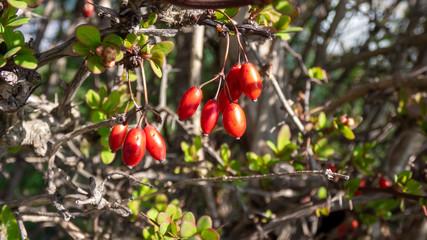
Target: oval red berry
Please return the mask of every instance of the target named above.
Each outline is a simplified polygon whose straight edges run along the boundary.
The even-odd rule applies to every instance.
[[[251,63],[246,63],[241,66],[240,75],[240,86],[243,91],[249,98],[253,100],[257,100],[257,99],[261,93],[262,89],[262,80],[259,73],[256,69],[254,65]]]
[[[136,166],[142,159],[145,153],[146,145],[146,137],[144,131],[140,128],[132,128],[127,135],[123,144],[122,155],[123,161],[127,166],[132,167]]]
[[[212,131],[216,124],[218,119],[219,113],[219,103],[216,101],[211,99],[207,102],[203,108],[201,116],[201,126],[202,130],[205,135],[209,134]]]
[[[232,100],[235,100],[239,98],[243,92],[242,88],[240,86],[240,81],[239,77],[240,73],[241,65],[234,65],[227,75],[226,80],[226,84],[228,84],[224,86],[226,96],[228,96],[228,92],[230,92],[230,93]]]
[[[164,141],[162,137],[155,127],[151,125],[147,125],[143,130],[144,130],[146,138],[146,148],[147,150],[153,158],[159,161],[162,161],[166,156],[166,147]]]
[[[184,94],[179,103],[178,108],[178,115],[181,120],[185,120],[189,118],[194,114],[198,107],[201,101],[203,95],[202,90],[198,87],[192,87]]]
[[[89,17],[93,14],[94,10],[94,5],[92,5],[92,4],[88,2],[90,1],[85,1],[83,8],[83,15],[87,18],[91,18]]]
[[[229,135],[233,137],[238,139],[244,134],[246,127],[246,119],[245,114],[243,110],[239,105],[235,103],[232,103],[227,105],[224,111],[223,116],[223,124],[224,128]]]
[[[230,104],[229,98],[230,97],[226,96],[224,89],[223,88],[220,92],[218,99],[220,112],[223,113],[224,111],[224,110],[228,104]],[[233,103],[238,103],[238,99],[237,99],[233,101],[235,102]]]
[[[127,130],[128,125],[119,124],[119,125],[114,126],[110,133],[109,138],[109,143],[110,149],[114,152],[118,150],[122,145],[126,136]]]

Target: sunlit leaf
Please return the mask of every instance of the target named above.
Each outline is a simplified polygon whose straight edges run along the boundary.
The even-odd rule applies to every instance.
[[[181,224],[180,235],[183,238],[187,238],[192,236],[197,233],[197,229],[195,223],[192,221],[187,220],[183,220]]]
[[[274,9],[283,14],[287,14],[292,13],[292,9],[293,9],[292,5],[287,1],[281,0],[274,0],[272,4],[273,4]]]
[[[205,229],[210,228],[212,228],[212,220],[209,216],[203,215],[205,216],[200,217],[198,221],[197,222],[197,232],[200,233]]]
[[[174,47],[174,46],[173,42],[169,41],[162,41],[153,46],[153,48],[151,50],[152,53],[156,51],[160,51],[161,52],[165,55],[166,55],[172,51]]]
[[[101,43],[101,38],[100,33],[96,26],[88,24],[84,25],[81,25],[77,27],[76,32],[76,36],[77,40],[83,44],[88,46],[95,47],[99,46]]]
[[[108,164],[112,163],[115,157],[115,153],[112,153],[110,149],[107,148],[103,148],[101,151],[101,157],[102,161],[104,164]]]

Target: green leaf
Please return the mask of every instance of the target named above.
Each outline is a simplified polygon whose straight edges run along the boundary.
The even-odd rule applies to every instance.
[[[187,220],[183,220],[181,224],[180,235],[183,238],[187,238],[192,236],[197,233],[197,229],[195,223],[191,221]]]
[[[293,9],[292,5],[287,1],[281,0],[276,0],[272,3],[275,10],[283,14],[287,14],[292,13],[292,9]]]
[[[182,220],[190,221],[191,222],[195,223],[195,218],[193,213],[191,212],[187,212],[182,216]]]
[[[326,188],[322,186],[322,188],[321,186],[318,190],[318,195],[319,199],[325,199],[327,196],[327,192]]]
[[[113,90],[115,91],[112,91],[108,97],[108,99],[111,103],[112,107],[111,105],[110,113],[114,108],[116,108],[120,102],[120,94],[117,90]]]
[[[0,69],[2,67],[7,63],[8,59],[0,58]]]
[[[115,157],[115,153],[112,153],[110,149],[108,148],[103,148],[101,151],[101,157],[102,161],[104,164],[108,164],[112,163]]]
[[[6,26],[11,27],[16,27],[20,26],[29,22],[30,18],[26,17],[21,18],[15,19],[9,22]]]
[[[277,148],[273,142],[269,140],[267,140],[266,144],[267,142],[267,146],[268,145],[275,155],[277,155],[279,152]]]
[[[104,86],[101,86],[98,92],[99,94],[100,101],[101,103],[106,96],[107,96],[107,89],[106,85],[102,85]]]
[[[165,223],[161,223],[159,228],[159,232],[161,235],[165,235],[167,232],[168,228],[170,224],[169,222],[163,222]]]
[[[291,38],[289,34],[288,33],[284,33],[278,32],[275,34],[275,36],[284,40],[289,40]]]
[[[164,54],[162,52],[158,51],[153,51],[150,59],[152,61],[157,65],[160,67],[164,66],[163,65],[164,59]]]
[[[102,127],[98,129],[98,134],[102,137],[109,137],[110,133],[110,129],[107,127]]]
[[[239,171],[241,167],[241,163],[240,162],[236,160],[232,160],[230,163],[230,168],[236,171]]]
[[[140,27],[143,28],[147,28],[155,23],[157,19],[157,16],[155,12],[152,12],[149,16],[146,22],[141,22]]]
[[[3,34],[5,30],[4,26],[2,26],[4,25],[0,23],[0,34]]]
[[[220,153],[221,159],[225,162],[223,163],[228,163],[229,161],[230,155],[231,157],[231,152],[229,148],[228,144],[225,143],[221,145]]]
[[[22,49],[13,57],[14,63],[24,68],[29,69],[35,69],[37,66],[37,59],[31,54],[33,53],[29,54],[28,53],[33,51],[31,50],[32,51],[27,51],[27,50]]]
[[[88,24],[84,24],[86,25],[80,25],[76,30],[76,36],[77,40],[83,44],[94,48],[98,47],[101,43],[101,38],[100,33],[96,26]]]
[[[235,16],[238,13],[239,9],[240,8],[230,8],[226,9],[221,9],[227,16],[231,18]],[[229,21],[228,18],[221,13],[220,12],[216,12],[215,14],[216,20],[221,21]]]
[[[107,119],[106,115],[102,112],[98,110],[96,110],[92,112],[92,122],[97,123],[95,122],[100,122],[106,120],[107,120]]]
[[[286,145],[290,143],[291,135],[290,129],[289,125],[286,124],[282,126],[278,134],[277,139],[277,147],[280,152]]]
[[[139,36],[139,42],[137,44],[138,47],[140,47],[144,46],[148,39],[148,36],[146,35],[143,35]]]
[[[318,129],[323,129],[326,125],[326,115],[323,111],[321,112],[320,113],[318,117]]]
[[[303,28],[299,27],[289,27],[283,30],[278,31],[281,33],[299,32],[303,30]]]
[[[176,206],[172,204],[168,204],[165,210],[166,213],[172,218],[175,213],[177,212],[177,208]]]
[[[205,215],[200,218],[199,219],[197,223],[197,232],[200,233],[205,229],[210,228],[212,228],[212,219],[208,216]]]
[[[7,49],[11,49],[17,46],[22,46],[24,43],[24,37],[21,31],[14,31],[14,29],[9,27],[5,27],[4,33],[3,35],[3,39],[7,47]]]
[[[171,222],[171,219],[169,215],[168,214],[164,212],[160,212],[157,216],[156,222],[159,224],[166,223],[170,224],[169,223]]]
[[[155,199],[154,206],[161,212],[165,210],[168,202],[168,199],[166,195],[164,194],[159,194],[161,195],[157,195]]]
[[[150,219],[155,221],[156,220],[159,213],[159,211],[157,209],[153,208],[152,208],[146,213],[147,215]]]
[[[256,161],[257,161],[258,155],[252,152],[248,152],[247,151],[246,156],[249,162]]]
[[[4,205],[0,214],[1,216],[1,226],[0,230],[1,230],[0,234],[1,234],[5,233],[6,237],[8,240],[17,239],[21,239],[20,233],[19,229],[18,224],[13,213],[12,209]]]
[[[85,63],[88,70],[94,74],[99,74],[105,71],[106,69],[103,62],[103,58],[95,55],[91,55],[91,56],[87,58]]]
[[[185,155],[188,155],[186,156],[190,155],[189,150],[189,145],[185,142],[181,142],[181,148]]]
[[[176,211],[174,215],[172,216],[172,220],[175,221],[176,221],[182,217],[182,212],[181,208],[177,207],[176,206]]]
[[[172,51],[174,47],[174,43],[170,41],[162,41],[153,46],[152,50],[151,48],[152,53],[156,51],[160,51],[161,52],[165,55],[166,55]]]
[[[196,152],[201,149],[202,144],[201,143],[201,138],[200,136],[196,136],[194,140],[194,144],[196,149]]]
[[[260,167],[257,161],[252,161],[254,162],[250,162],[249,167],[250,170],[255,171],[259,171],[260,169]]]
[[[205,229],[201,232],[201,236],[202,236],[204,240],[218,240],[220,239],[220,235],[215,230],[211,228],[207,229]]]
[[[280,16],[279,20],[273,23],[273,27],[276,28],[277,31],[283,30],[287,29],[290,23],[291,19],[290,17],[286,15],[281,15],[283,16]]]
[[[85,96],[86,97],[86,101],[90,108],[93,109],[98,109],[100,104],[100,96],[96,92],[91,89],[89,89]]]
[[[73,46],[73,52],[74,52],[81,56],[87,56],[92,55],[92,54],[89,49],[88,46],[85,45],[79,42],[76,42]]]
[[[310,78],[315,78],[320,80],[324,80],[325,78],[324,74],[324,70],[322,68],[318,67],[315,67],[308,69],[308,73]]]
[[[161,78],[162,76],[162,71],[160,67],[153,61],[150,58],[149,60],[150,64],[153,71],[155,73],[157,77]]]
[[[356,139],[355,138],[355,136],[351,129],[347,126],[343,125],[343,126],[339,128],[339,132],[346,138],[350,140]]]
[[[16,8],[25,8],[27,5],[28,4],[24,1],[20,0],[7,0],[8,3],[12,6]]]
[[[124,46],[128,49],[130,49],[137,40],[138,40],[137,35],[130,33],[128,33],[125,39]]]
[[[4,60],[5,59],[9,58],[16,54],[19,50],[21,50],[22,47],[20,46],[16,46],[18,47],[15,47],[6,52],[3,56]]]
[[[103,42],[106,43],[112,44],[116,46],[117,47],[119,47],[123,45],[124,44],[124,40],[119,36],[116,34],[110,34],[108,35],[103,38]]]
[[[354,191],[355,193],[358,189],[361,182],[361,179],[354,178],[356,179],[351,179],[347,181],[344,183],[344,187],[346,190],[346,198],[351,199],[354,195]]]

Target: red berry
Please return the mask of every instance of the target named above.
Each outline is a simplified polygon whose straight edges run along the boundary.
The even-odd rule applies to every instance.
[[[166,156],[166,147],[164,141],[162,137],[155,127],[151,125],[147,125],[143,130],[144,130],[146,138],[146,146],[147,150],[153,158],[159,161],[162,161]]]
[[[358,188],[360,188],[358,189],[366,187],[366,180],[363,178],[362,178]],[[362,190],[358,190],[356,191],[355,191],[354,195],[357,196],[361,195],[362,194]]]
[[[109,143],[110,149],[114,152],[118,150],[122,145],[124,141],[127,131],[128,124],[125,125],[121,124],[119,125],[114,126],[110,133],[109,138]]]
[[[134,128],[129,131],[129,132],[126,137],[123,146],[122,153],[122,157],[124,162],[127,166],[132,167],[136,166],[142,159],[145,153],[146,145],[146,137],[144,131],[140,128]]]
[[[351,223],[351,227],[352,233],[355,233],[357,231],[358,227],[358,221],[356,220],[352,220]]]
[[[239,105],[235,103],[230,103],[232,104],[228,104],[224,110],[223,117],[223,122],[224,128],[229,135],[233,137],[238,139],[244,134],[246,127],[246,119],[245,114],[243,110]]]
[[[340,116],[340,121],[342,124],[346,124],[348,119],[347,118],[345,113],[344,115]]]
[[[230,104],[229,98],[230,97],[226,96],[224,89],[223,88],[220,92],[218,99],[220,112],[223,113],[224,111],[224,110],[228,104]],[[233,101],[235,102],[234,103],[238,104],[238,99],[237,99]]]
[[[328,169],[329,169],[333,172],[336,172],[336,169],[335,164],[329,164]]]
[[[90,4],[93,2],[89,0],[87,1],[85,1],[83,8],[83,15],[87,18],[91,18],[89,17],[93,14],[94,10],[94,5]]]
[[[386,179],[382,177],[379,179],[379,184],[380,188],[386,188],[391,186],[391,183]]]
[[[216,124],[218,119],[219,113],[219,103],[216,101],[211,99],[207,102],[203,108],[201,116],[201,127],[204,134],[207,135],[212,131]]]
[[[243,91],[249,98],[253,100],[257,100],[257,99],[261,93],[262,89],[262,82],[260,74],[252,63],[246,63],[241,66],[240,75],[240,86]]]
[[[201,89],[198,87],[192,87],[184,94],[179,103],[178,108],[178,115],[181,120],[183,120],[187,119],[193,115],[197,109],[201,101],[203,93]]]
[[[235,100],[239,98],[243,92],[242,88],[240,86],[240,81],[239,77],[241,66],[242,65],[234,65],[227,75],[226,80],[226,84],[228,84],[224,86],[226,96],[228,97],[229,95],[228,90],[230,90],[230,93],[232,100]]]

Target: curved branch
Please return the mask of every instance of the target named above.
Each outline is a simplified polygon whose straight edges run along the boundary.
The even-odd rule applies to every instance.
[[[270,4],[273,1],[269,0],[164,0],[164,1],[169,3],[175,5],[188,8],[199,9],[217,9],[226,8],[239,7],[249,5],[256,5],[261,6]]]

